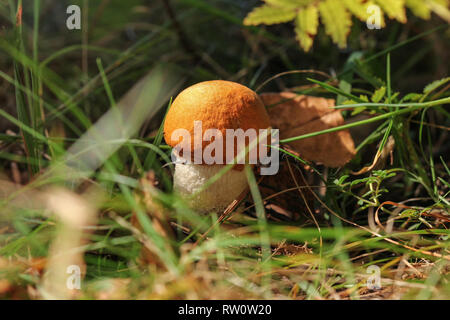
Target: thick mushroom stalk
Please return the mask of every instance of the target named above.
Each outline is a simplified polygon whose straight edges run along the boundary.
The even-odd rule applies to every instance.
[[[226,166],[222,165],[201,165],[189,163],[177,163],[175,167],[174,180],[174,189],[189,200],[190,207],[195,210],[201,213],[216,212],[223,212],[247,187],[247,179],[244,170],[234,169],[230,169],[225,173],[216,181],[204,189],[206,183],[220,172]]]

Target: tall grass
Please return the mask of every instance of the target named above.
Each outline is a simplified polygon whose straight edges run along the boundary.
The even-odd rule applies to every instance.
[[[258,179],[248,166],[245,170],[251,190],[243,204],[247,209],[218,223],[221,211],[203,217],[191,210],[180,197],[172,192],[171,177],[170,148],[163,143],[163,117],[174,96],[186,79],[193,82],[216,74],[215,64],[209,60],[202,65],[185,64],[186,55],[171,57],[174,50],[171,20],[148,31],[125,50],[86,44],[67,46],[44,57],[41,52],[40,17],[41,1],[35,0],[33,10],[33,30],[16,20],[23,2],[10,0],[8,6],[11,28],[11,41],[0,39],[1,54],[12,64],[13,76],[10,68],[0,72],[0,78],[14,86],[16,117],[6,110],[0,110],[0,115],[20,129],[21,137],[0,133],[0,157],[2,164],[17,163],[28,171],[28,183],[20,187],[1,181],[0,250],[0,278],[6,279],[17,289],[0,294],[8,298],[24,293],[28,285],[39,290],[43,273],[33,262],[49,255],[49,247],[58,231],[59,220],[49,213],[44,200],[54,185],[80,195],[98,211],[99,220],[95,226],[86,226],[88,241],[75,248],[84,252],[86,271],[82,289],[75,297],[98,298],[104,291],[100,283],[113,283],[120,298],[292,298],[323,299],[384,297],[429,298],[448,298],[450,294],[448,282],[449,240],[448,222],[450,177],[446,156],[433,150],[436,125],[428,122],[440,117],[447,132],[449,113],[445,106],[450,102],[447,79],[434,83],[419,93],[397,92],[392,74],[398,68],[404,74],[413,71],[392,64],[391,55],[413,42],[445,29],[439,26],[372,54],[346,61],[346,68],[330,81],[309,79],[308,94],[331,96],[341,102],[335,109],[343,109],[346,116],[365,114],[368,118],[333,128],[282,140],[283,144],[341,130],[378,124],[357,147],[358,154],[348,166],[338,169],[323,168],[282,149],[283,161],[301,169],[305,163],[312,169],[311,177],[321,182],[322,193],[312,185],[296,186],[310,190],[316,208],[305,222],[273,220],[267,213],[266,201],[259,192]],[[67,85],[52,62],[65,62],[68,56],[82,49],[100,56],[95,60],[97,69],[89,68],[89,79],[79,87]],[[183,0],[181,4],[201,12],[202,19],[220,18],[239,27],[240,19],[203,1]],[[251,27],[250,32],[256,39],[260,36],[278,46],[271,54],[280,55],[285,64],[291,63],[283,51],[295,45],[295,41],[284,42],[281,38],[262,29]],[[393,162],[358,175],[350,173],[367,167],[381,156],[390,138],[394,139]],[[255,64],[238,57],[230,67],[253,73],[247,84],[252,86],[264,81],[258,78],[263,69],[255,71]],[[366,290],[367,268],[372,265],[380,266],[382,291]],[[135,85],[146,74],[139,69],[152,70],[143,90],[132,91],[133,104],[117,98]],[[116,115],[109,118],[110,131],[101,131],[103,122],[92,109],[86,110],[81,106],[87,101],[91,107],[101,101],[101,113]],[[145,122],[146,112],[138,112],[134,122],[123,121],[128,114],[127,106],[151,110],[151,122]],[[385,77],[381,79],[367,71],[374,62],[385,66]],[[161,232],[160,214],[166,216],[173,235]],[[158,186],[147,186],[146,172],[154,172]],[[106,139],[102,133],[125,131],[117,140]],[[153,258],[142,263],[142,248],[152,251]],[[164,72],[149,63],[160,57]],[[101,159],[97,166],[84,167],[91,159]],[[24,156],[16,153],[10,146],[24,148]],[[114,145],[106,152],[102,143]],[[24,39],[31,33],[31,47]],[[138,128],[129,128],[130,123],[140,123]],[[134,215],[141,228],[131,222]],[[78,142],[83,147],[73,151]],[[99,136],[105,140],[90,141]]]

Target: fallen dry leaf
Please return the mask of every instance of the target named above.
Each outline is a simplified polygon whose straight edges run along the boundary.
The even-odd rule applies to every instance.
[[[259,95],[268,109],[272,127],[280,130],[280,139],[284,139],[343,125],[344,121],[340,111],[332,108],[335,104],[334,100],[310,96],[300,95],[290,92],[283,92],[279,93],[266,93]],[[345,165],[356,153],[353,140],[348,130],[341,130],[341,131],[325,134],[305,139],[290,142],[289,145],[299,153],[301,157],[307,160],[322,164],[329,167],[339,167]]]

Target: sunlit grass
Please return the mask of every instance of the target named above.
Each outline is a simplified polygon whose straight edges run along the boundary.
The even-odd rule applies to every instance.
[[[402,66],[392,66],[390,55],[404,46],[434,32],[440,32],[443,27],[424,32],[357,61],[329,81],[308,79],[312,86],[296,93],[332,96],[341,102],[335,109],[343,109],[347,118],[359,113],[369,115],[367,119],[324,130],[282,140],[282,144],[332,132],[378,123],[357,147],[358,154],[348,166],[338,169],[325,168],[308,162],[280,146],[283,161],[294,167],[309,167],[308,175],[322,184],[320,188],[304,185],[312,194],[316,210],[305,212],[307,222],[271,220],[258,187],[258,177],[249,166],[245,169],[250,189],[240,208],[248,208],[243,212],[230,212],[228,219],[218,220],[223,212],[202,216],[191,210],[183,199],[172,192],[170,148],[163,143],[163,117],[173,98],[188,78],[192,82],[211,74],[213,69],[180,67],[164,58],[141,73],[126,75],[148,63],[150,50],[173,50],[164,44],[170,40],[170,21],[141,37],[125,50],[95,46],[71,45],[46,57],[40,56],[39,13],[41,1],[34,1],[33,16],[32,51],[23,43],[30,29],[14,23],[20,1],[1,8],[11,19],[11,41],[0,38],[0,53],[14,66],[0,73],[0,77],[14,87],[17,117],[0,108],[0,115],[18,128],[17,135],[0,133],[0,160],[2,164],[15,163],[28,172],[26,184],[20,185],[0,180],[0,279],[6,279],[14,289],[0,293],[0,297],[41,298],[44,270],[39,261],[48,259],[50,246],[66,230],[60,217],[52,213],[47,201],[54,188],[64,189],[74,196],[78,195],[98,213],[98,223],[82,225],[85,238],[73,250],[81,252],[86,266],[82,288],[73,297],[94,299],[102,297],[174,299],[245,298],[355,299],[376,297],[393,298],[402,297],[424,299],[449,297],[449,234],[448,225],[450,174],[445,154],[434,154],[431,127],[425,121],[429,112],[444,118],[443,130],[447,130],[449,113],[445,107],[450,101],[447,82],[437,83],[419,93],[397,92],[391,74]],[[67,84],[51,65],[82,49],[99,56],[95,61],[97,67],[79,87]],[[358,176],[350,173],[371,165],[361,157],[369,152],[372,160],[382,153],[390,137],[395,141],[393,163]],[[241,24],[239,19],[204,2],[182,1],[212,18],[218,16],[235,25]],[[377,265],[381,272],[382,291],[367,291],[367,267]],[[367,73],[365,67],[378,59],[386,67],[385,79],[377,79]],[[292,46],[295,40],[285,44],[274,34],[252,27],[249,31],[281,45]],[[96,116],[83,105],[90,99],[102,102],[103,117]],[[349,72],[359,78],[346,87],[337,86]],[[265,83],[255,71],[247,84],[253,88]],[[130,79],[128,100],[115,90]],[[154,172],[157,185],[149,184],[148,172]],[[37,289],[37,296],[28,296],[27,285]],[[383,86],[386,93],[375,102],[374,97]],[[243,69],[254,70],[244,61],[239,61]],[[144,259],[143,250],[151,251],[151,258]],[[105,285],[114,287],[113,293],[106,294]],[[9,146],[17,146],[26,152],[18,153]],[[419,128],[410,129],[414,119]],[[150,129],[147,120],[155,122]]]

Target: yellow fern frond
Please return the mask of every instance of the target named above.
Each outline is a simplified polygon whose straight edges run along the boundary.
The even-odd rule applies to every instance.
[[[413,13],[416,16],[426,20],[430,19],[431,15],[431,11],[429,6],[427,2],[422,0],[406,0],[406,5]]]
[[[297,39],[305,52],[309,51],[313,43],[314,36],[317,34],[317,30],[319,22],[319,18],[318,11],[317,7],[311,5],[311,6],[299,10],[298,14],[295,21],[297,26],[295,28]]]
[[[450,0],[263,0],[265,4],[252,10],[243,21],[245,25],[273,24],[289,22],[295,19],[295,29],[296,37],[303,50],[309,51],[313,44],[319,23],[319,16],[325,27],[325,31],[340,48],[345,48],[346,40],[352,25],[352,15],[367,23],[370,30],[373,25],[386,26],[384,14],[404,24],[407,20],[406,15],[406,7],[415,15],[427,21],[433,13],[450,23],[450,12],[449,8]]]
[[[254,9],[247,16],[244,20],[244,25],[252,25],[267,24],[267,25],[280,23],[287,22],[293,20],[296,16],[296,11],[291,8],[279,7],[275,7],[267,5],[263,5],[265,6],[258,7]]]
[[[371,15],[369,8],[372,6],[377,4],[372,0],[367,1],[365,0],[343,0],[343,2],[347,9],[360,20],[364,22],[368,21],[368,20]],[[381,10],[380,15],[380,27],[385,27],[385,22],[383,13]],[[420,1],[422,0],[417,0]]]
[[[432,11],[443,19],[448,23],[450,23],[450,14],[449,5],[450,1],[448,0],[427,0],[426,2],[430,7]]]
[[[313,3],[316,0],[264,0],[264,2],[271,6],[289,8],[294,8],[294,9],[307,6]]]
[[[324,24],[326,33],[331,36],[332,40],[341,48],[345,48],[347,44],[346,40],[351,28],[352,22],[350,13],[346,9],[339,0],[326,0],[319,3],[319,10],[322,21]]]
[[[394,19],[402,23],[406,23],[405,1],[406,0],[376,0],[376,2],[383,10],[388,16],[389,18]]]

